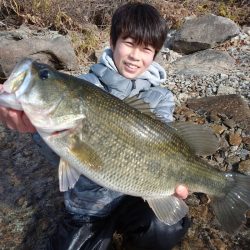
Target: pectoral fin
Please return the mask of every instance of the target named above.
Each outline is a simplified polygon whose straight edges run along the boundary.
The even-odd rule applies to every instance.
[[[79,139],[75,139],[71,144],[70,149],[69,149],[71,154],[75,156],[81,163],[90,168],[93,170],[97,171],[103,166],[102,161],[99,156],[92,147],[91,147]]]
[[[77,170],[69,165],[69,163],[61,159],[60,158],[59,169],[59,188],[61,192],[64,192],[71,188],[73,188],[75,184],[79,178],[80,174]]]
[[[178,198],[173,195],[172,195],[164,197],[155,199],[150,199],[146,198],[147,201],[149,205],[152,209],[156,215],[158,219],[168,225],[172,225],[176,223],[182,219],[188,212],[188,207],[185,202],[181,199]]]

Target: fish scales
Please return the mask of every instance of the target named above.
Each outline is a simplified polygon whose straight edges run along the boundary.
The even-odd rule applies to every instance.
[[[92,85],[81,85],[82,90],[78,89],[78,94],[87,96],[85,103],[86,111],[86,120],[91,126],[93,131],[89,133],[82,135],[84,139],[83,141],[91,146],[99,156],[102,162],[103,166],[93,170],[93,174],[102,176],[107,182],[102,184],[108,188],[113,187],[118,181],[121,192],[134,194],[134,192],[140,195],[146,195],[145,190],[151,190],[151,193],[147,191],[147,195],[165,195],[173,192],[173,187],[172,182],[176,182],[176,176],[172,181],[170,176],[174,176],[178,175],[182,177],[185,168],[188,168],[188,158],[183,157],[183,155],[189,156],[189,149],[187,146],[184,153],[180,153],[176,150],[185,143],[176,135],[165,130],[166,126],[160,122],[156,123],[152,118],[142,114],[136,110],[131,111],[130,107],[119,102],[115,98],[97,102],[96,99],[102,100],[102,91],[93,92]],[[197,178],[196,171],[189,171],[184,178],[180,178],[182,183],[189,183],[189,178],[191,181]],[[207,171],[207,177],[212,176],[212,172]],[[104,94],[103,99],[108,98]],[[104,137],[106,142],[102,143]],[[167,189],[169,182],[171,186]],[[154,182],[156,178],[159,182]],[[113,106],[116,106],[115,112]],[[93,135],[90,138],[89,134]],[[119,173],[116,168],[119,168]]]

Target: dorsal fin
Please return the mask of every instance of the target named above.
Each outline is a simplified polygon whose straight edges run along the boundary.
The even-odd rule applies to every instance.
[[[190,146],[191,150],[195,153],[199,155],[211,155],[217,150],[218,146],[218,140],[214,133],[207,127],[192,123],[188,122],[172,122],[167,125],[175,129],[177,134]],[[162,121],[162,117],[158,116],[153,113],[153,109],[150,108],[149,103],[146,103],[143,98],[139,98],[137,94],[136,96],[125,98],[124,101],[127,104],[135,108],[141,112],[150,116],[155,119]]]
[[[207,127],[201,125],[195,124],[188,122],[172,122],[167,124],[169,125],[169,126],[175,129],[176,133],[187,143],[194,152],[195,153],[199,155],[210,155],[214,153],[218,148],[218,142],[219,142],[215,134]]]

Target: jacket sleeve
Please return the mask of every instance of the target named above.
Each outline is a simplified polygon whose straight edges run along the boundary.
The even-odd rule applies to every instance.
[[[149,103],[150,108],[153,109],[153,113],[158,117],[164,122],[166,123],[174,121],[173,114],[175,106],[174,96],[173,96],[172,92],[165,88],[158,86],[155,87],[151,87],[148,91],[141,93],[139,97],[143,98],[146,103]]]

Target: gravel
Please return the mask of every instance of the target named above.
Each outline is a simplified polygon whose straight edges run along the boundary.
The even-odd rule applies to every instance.
[[[218,95],[225,94],[238,94],[244,97],[249,101],[250,99],[250,35],[243,33],[233,39],[229,42],[215,49],[220,49],[226,51],[235,59],[236,63],[235,68],[231,69],[229,74],[219,73],[220,74],[199,76],[193,75],[186,75],[168,74],[167,80],[164,85],[174,93],[176,100],[177,106],[184,102],[189,98],[198,97],[202,97]],[[165,58],[165,63],[168,64],[181,57],[181,55],[175,52],[168,50],[167,52],[168,56],[166,56],[166,49],[163,53],[163,58]]]

